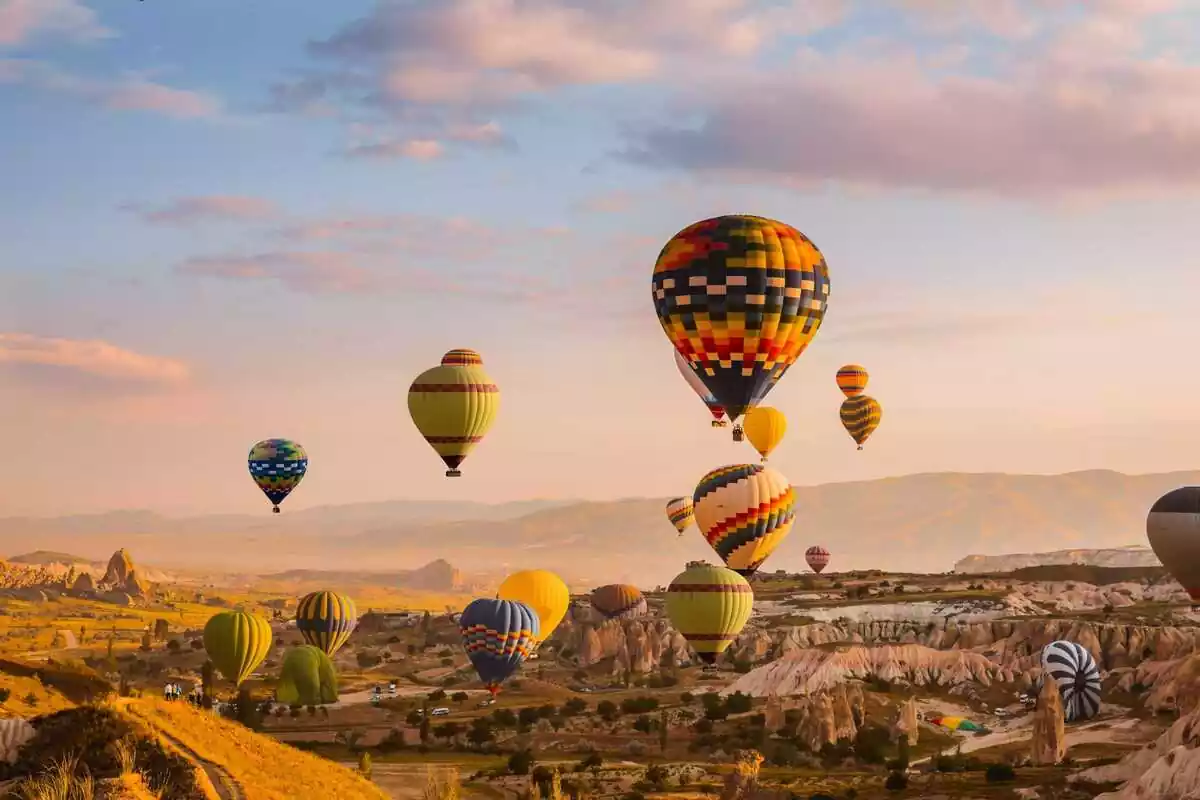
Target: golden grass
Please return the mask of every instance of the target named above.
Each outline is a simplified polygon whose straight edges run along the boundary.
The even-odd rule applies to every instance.
[[[159,700],[135,700],[125,705],[128,711],[151,727],[176,739],[214,763],[224,768],[241,784],[247,800],[291,800],[298,797],[327,797],[342,800],[387,800],[387,794],[349,769],[317,756],[301,751],[249,730],[241,725],[195,709],[185,703],[169,703]]]
[[[75,703],[55,689],[45,686],[35,677],[12,675],[0,668],[0,686],[11,691],[7,700],[0,704],[0,717],[13,716],[30,717],[54,712],[75,707]],[[30,694],[36,699],[32,704],[27,701]]]

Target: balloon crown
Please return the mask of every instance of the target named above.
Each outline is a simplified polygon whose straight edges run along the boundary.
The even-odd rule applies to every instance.
[[[482,359],[478,353],[469,349],[455,349],[446,353],[441,360],[441,366],[459,366],[482,365]]]

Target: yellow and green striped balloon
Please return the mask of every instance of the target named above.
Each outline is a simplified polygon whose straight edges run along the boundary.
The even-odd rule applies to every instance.
[[[840,417],[843,425],[858,446],[858,450],[863,450],[862,446],[878,427],[881,421],[882,413],[882,407],[880,403],[870,396],[860,394],[846,399],[840,407]]]
[[[331,658],[346,642],[357,625],[357,613],[354,601],[347,596],[330,591],[323,590],[307,594],[299,600],[296,615],[296,626],[307,643],[318,648]]]
[[[273,637],[269,622],[261,617],[238,611],[225,611],[212,616],[205,626],[202,637],[205,650],[214,667],[228,680],[239,686],[263,661],[271,648]]]
[[[666,594],[666,610],[671,623],[685,638],[702,661],[711,665],[726,650],[742,630],[751,615],[754,597],[751,586],[745,578],[730,569],[703,564],[691,566],[672,581]]]
[[[455,349],[446,353],[439,365],[420,374],[409,388],[408,405],[414,424],[448,467],[446,477],[457,477],[462,474],[458,467],[471,451],[484,437],[494,422],[499,406],[499,389],[484,370],[480,354],[468,349]]]

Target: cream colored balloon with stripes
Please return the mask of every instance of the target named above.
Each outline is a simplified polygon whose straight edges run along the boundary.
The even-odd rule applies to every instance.
[[[409,388],[408,405],[411,417],[418,430],[447,466],[446,477],[461,477],[460,464],[484,437],[494,423],[499,407],[499,389],[484,369],[480,355],[473,350],[455,349],[446,353],[439,365],[420,374]]]
[[[696,524],[705,538],[729,568],[744,576],[752,575],[791,531],[795,518],[795,493],[787,478],[773,468],[760,464],[738,464],[718,468],[705,475],[698,483],[693,496],[694,513]]]

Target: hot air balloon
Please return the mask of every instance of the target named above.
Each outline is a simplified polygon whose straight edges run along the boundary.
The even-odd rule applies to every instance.
[[[264,660],[272,645],[273,636],[269,623],[263,618],[240,611],[224,611],[216,614],[208,620],[203,632],[204,649],[215,667],[226,679],[239,686]]]
[[[805,558],[808,565],[815,573],[820,574],[830,561],[830,552],[823,547],[814,545],[808,548],[805,553]]]
[[[1060,640],[1050,643],[1043,648],[1041,658],[1043,673],[1042,680],[1049,678],[1057,684],[1062,699],[1065,721],[1070,722],[1090,718],[1098,713],[1100,705],[1101,681],[1099,671],[1094,658],[1088,650],[1078,643]]]
[[[475,599],[465,608],[460,618],[460,630],[465,650],[480,679],[493,696],[498,694],[501,684],[517,670],[525,660],[539,636],[540,625],[537,613],[528,605],[515,601],[495,599]]]
[[[691,497],[678,497],[670,499],[666,506],[666,513],[671,523],[681,536],[694,519],[694,506]]]
[[[880,424],[882,413],[882,407],[874,398],[864,395],[856,395],[846,399],[841,406],[840,415],[843,426],[858,445],[858,450],[863,450],[862,446]]]
[[[859,395],[865,390],[869,379],[869,374],[865,368],[856,364],[849,364],[841,367],[836,374],[836,380],[838,387],[847,398]]]
[[[0,718],[0,763],[15,764],[20,747],[34,738],[36,731],[28,721],[20,717]]]
[[[1170,491],[1154,503],[1147,517],[1147,536],[1151,547],[1164,566],[1188,593],[1194,604],[1200,604],[1200,486],[1187,486]]]
[[[299,600],[296,615],[296,626],[306,643],[318,648],[331,657],[345,644],[358,623],[355,602],[347,596],[329,591],[317,591],[306,595]]]
[[[308,462],[307,454],[299,444],[285,439],[268,439],[256,443],[249,452],[248,465],[250,473],[256,484],[273,505],[273,513],[280,513],[279,506],[299,484],[306,473]]]
[[[764,462],[786,434],[787,422],[785,415],[781,412],[774,408],[765,406],[756,406],[751,408],[746,412],[743,423],[744,433],[754,448],[758,451]]]
[[[671,623],[685,638],[702,661],[712,665],[721,653],[725,651],[741,631],[750,617],[754,596],[748,581],[732,570],[705,564],[694,565],[675,577],[668,588],[666,599],[666,610]]]
[[[816,246],[794,227],[759,216],[727,215],[697,222],[680,231],[665,244],[656,261],[652,282],[652,295],[656,313],[666,335],[731,419],[735,421],[751,407],[759,403],[815,337],[825,314],[831,279],[824,258]]]
[[[752,575],[790,532],[795,518],[795,493],[787,479],[774,469],[760,464],[740,464],[721,467],[706,474],[697,485],[693,497],[696,523],[705,538],[729,568],[744,576]]]
[[[338,690],[336,670],[329,656],[321,648],[310,645],[303,645],[292,648],[285,654],[281,668],[280,679],[276,689],[275,699],[281,704],[289,706],[312,706],[338,702]]]
[[[534,649],[550,636],[563,619],[570,604],[569,589],[559,576],[552,572],[538,569],[521,571],[509,575],[499,587],[498,594],[499,599],[516,601],[526,604],[535,611],[539,620],[539,633],[534,644]]]
[[[599,587],[590,594],[591,606],[606,620],[619,619],[630,619],[644,615],[648,608],[647,603],[642,593],[637,587],[627,584],[612,584]]]
[[[713,417],[712,427],[725,427],[728,423],[725,419],[725,410],[707,388],[693,370],[689,363],[677,349],[674,354],[677,368],[688,384],[704,403]]]
[[[459,477],[461,473],[458,467],[471,451],[483,438],[494,422],[499,406],[499,390],[484,370],[479,354],[469,349],[454,349],[445,354],[440,365],[420,374],[409,388],[408,403],[411,416],[420,433],[448,466],[446,477]]]

